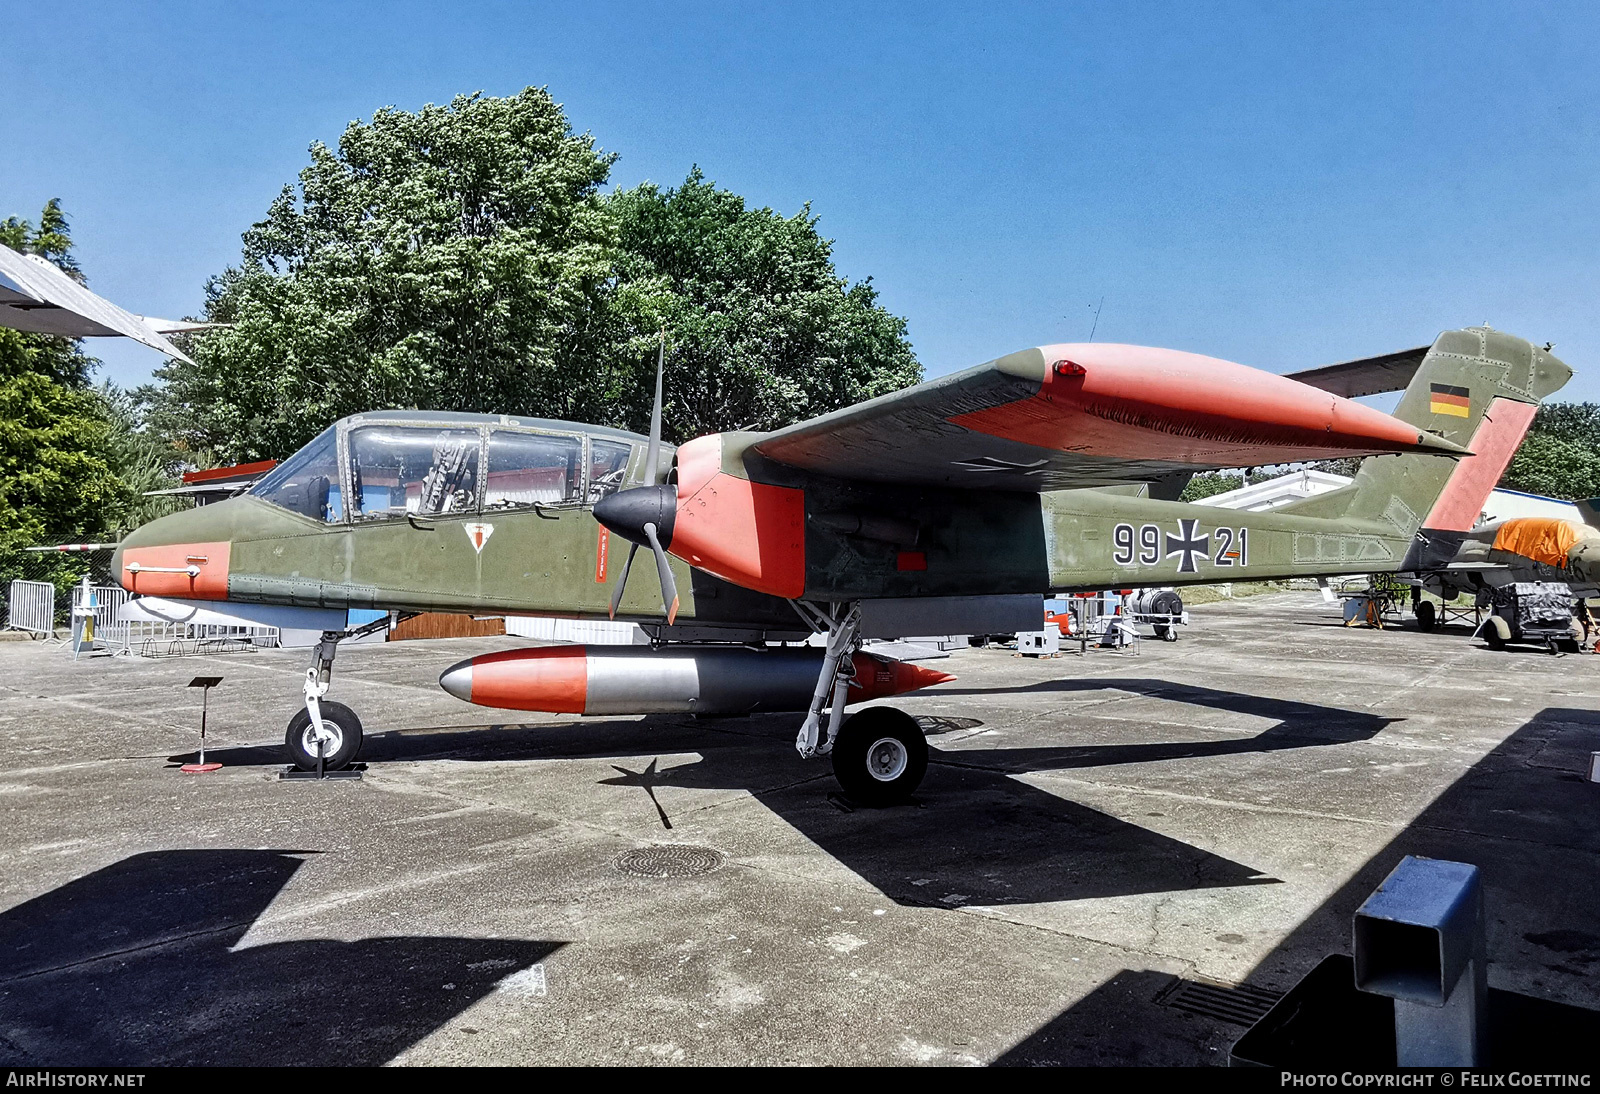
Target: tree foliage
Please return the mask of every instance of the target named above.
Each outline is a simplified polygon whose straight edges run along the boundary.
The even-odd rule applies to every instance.
[[[468,96],[413,112],[388,108],[348,127],[334,149],[316,143],[297,187],[286,187],[244,238],[242,260],[207,283],[206,318],[233,326],[185,340],[196,367],[173,361],[161,370],[154,420],[186,448],[231,460],[285,456],[339,416],[389,407],[515,413],[644,428],[648,421],[657,330],[666,327],[671,347],[672,430],[677,436],[740,425],[771,425],[912,382],[920,376],[900,320],[879,309],[870,283],[848,286],[832,270],[829,247],[808,211],[791,218],[756,209],[694,174],[675,191],[644,186],[609,197],[601,192],[614,158],[573,129],[545,90],[530,88],[511,98]]]
[[[917,383],[922,372],[906,338],[906,323],[879,306],[870,279],[851,286],[833,270],[830,241],[821,237],[808,207],[788,219],[767,208],[749,209],[740,196],[715,187],[695,168],[681,186],[664,191],[649,183],[616,194],[610,203],[618,223],[622,283],[642,286],[671,333],[672,363],[668,384],[670,428],[677,440],[728,429],[770,429]],[[630,407],[633,424],[645,421],[649,403]]]
[[[87,556],[38,555],[23,548],[70,542],[115,540],[125,530],[162,511],[165,503],[142,497],[142,491],[172,484],[176,455],[143,427],[135,400],[108,384],[94,389],[88,382],[97,363],[76,340],[0,328],[0,593],[17,577],[71,584],[89,568]],[[71,254],[70,230],[57,200],[47,203],[37,226],[14,216],[0,223],[0,244],[47,258],[81,283],[85,277]]]
[[[103,517],[119,497],[121,483],[102,453],[109,429],[100,397],[86,385],[95,363],[73,340],[0,328],[0,584],[19,577],[70,584],[85,568],[84,559],[30,556],[23,547],[81,539],[104,530]],[[84,278],[70,254],[69,230],[58,200],[45,205],[37,226],[14,215],[0,223],[0,244],[48,259],[80,282]]]
[[[1222,472],[1203,472],[1193,476],[1185,486],[1179,498],[1183,502],[1192,502],[1240,488],[1246,484],[1245,478],[1240,474],[1230,474]]]
[[[1500,483],[1502,487],[1563,499],[1586,499],[1600,495],[1600,403],[1547,403],[1539,408],[1527,436],[1513,457]]]
[[[532,412],[584,359],[596,294],[609,274],[610,225],[598,193],[611,163],[587,135],[573,135],[560,109],[544,91],[530,89],[510,99],[464,97],[414,113],[386,108],[346,129],[335,150],[315,143],[297,190],[287,186],[245,236],[242,262],[208,282],[206,317],[233,327],[189,340],[198,368],[171,361],[162,371],[161,422],[193,449],[213,448],[226,460],[286,455],[338,416],[390,406]]]

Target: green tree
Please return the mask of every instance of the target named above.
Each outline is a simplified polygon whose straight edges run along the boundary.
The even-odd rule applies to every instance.
[[[96,363],[75,340],[0,328],[0,593],[17,577],[70,584],[89,568],[85,556],[36,555],[23,550],[29,546],[98,539],[113,527],[114,513],[127,504],[128,492],[105,450],[112,430],[103,397],[87,385]],[[46,258],[80,282],[84,278],[72,256],[69,229],[58,200],[47,203],[36,226],[14,216],[0,223],[0,244]]]
[[[260,222],[245,232],[242,262],[207,283],[205,317],[232,327],[186,340],[197,368],[173,360],[160,371],[159,424],[192,450],[212,449],[224,461],[285,456],[339,416],[388,406],[539,414],[562,384],[588,367],[598,299],[611,275],[612,227],[599,191],[612,162],[587,135],[574,135],[558,105],[540,88],[510,98],[464,97],[414,113],[386,108],[346,129],[335,150],[316,142],[296,189],[285,187]]]
[[[749,209],[740,196],[714,187],[696,167],[679,187],[663,191],[649,182],[611,197],[619,225],[620,285],[639,286],[670,330],[672,357],[666,385],[669,433],[679,440],[723,429],[770,429],[905,387],[920,381],[922,372],[907,339],[905,322],[880,306],[870,279],[850,286],[832,267],[831,242],[819,234],[809,208],[785,218],[769,208]],[[648,419],[648,399],[629,408],[629,421],[637,429]]]
[[[697,172],[675,191],[646,185],[608,197],[600,193],[614,158],[577,133],[545,90],[531,88],[509,98],[469,96],[413,113],[389,108],[347,128],[335,149],[313,144],[310,163],[245,235],[242,261],[207,283],[206,318],[232,327],[184,339],[195,367],[174,361],[163,367],[152,421],[183,448],[227,461],[285,456],[339,416],[388,407],[516,413],[645,428],[648,422],[657,331],[664,326],[672,343],[670,429],[679,437],[710,429],[774,425],[911,383],[921,376],[899,320],[878,307],[870,282],[850,286],[838,277],[809,211],[787,219],[707,184]]]
[[[1183,502],[1192,502],[1240,488],[1247,484],[1244,474],[1232,474],[1224,472],[1205,472],[1194,475],[1185,486],[1179,498]]]
[[[1563,499],[1585,499],[1600,495],[1600,403],[1547,403],[1539,408],[1527,436],[1513,457],[1499,485],[1506,488]]]

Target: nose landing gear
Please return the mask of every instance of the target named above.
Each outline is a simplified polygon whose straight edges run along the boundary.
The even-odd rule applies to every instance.
[[[288,756],[296,771],[286,773],[286,777],[306,777],[307,772],[322,776],[337,772],[344,773],[356,759],[362,743],[363,731],[359,717],[347,705],[323,699],[330,686],[334,659],[340,641],[367,635],[389,626],[391,620],[386,617],[352,630],[324,632],[314,650],[304,683],[304,705],[288,722],[285,745]]]

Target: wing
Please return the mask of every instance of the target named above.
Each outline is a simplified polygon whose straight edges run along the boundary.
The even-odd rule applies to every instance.
[[[162,333],[190,329],[196,326],[168,320],[149,320],[132,314],[81,286],[52,264],[36,256],[22,254],[0,244],[0,326],[24,331],[73,337],[126,336],[180,360],[191,363]]]
[[[1461,447],[1376,410],[1296,380],[1218,359],[1171,350],[1112,344],[1076,344],[1031,348],[968,370],[785,428],[754,442],[754,450],[777,463],[840,478],[949,487],[1039,491],[1150,482],[1171,475],[1218,469],[1393,452],[1422,451],[1463,454]]]

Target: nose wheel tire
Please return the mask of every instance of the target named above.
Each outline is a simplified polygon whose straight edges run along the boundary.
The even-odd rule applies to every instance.
[[[842,725],[831,752],[834,773],[846,795],[855,802],[870,806],[890,805],[906,800],[920,784],[926,772],[928,757],[926,740],[915,720],[903,712],[893,708],[877,707],[861,711],[849,717]]]
[[[349,707],[337,702],[322,700],[319,705],[323,722],[334,736],[323,744],[323,765],[326,770],[341,770],[354,761],[362,742],[362,727],[359,719]],[[286,735],[286,747],[291,761],[299,770],[314,771],[318,766],[317,742],[309,711],[302,707],[290,720]]]

